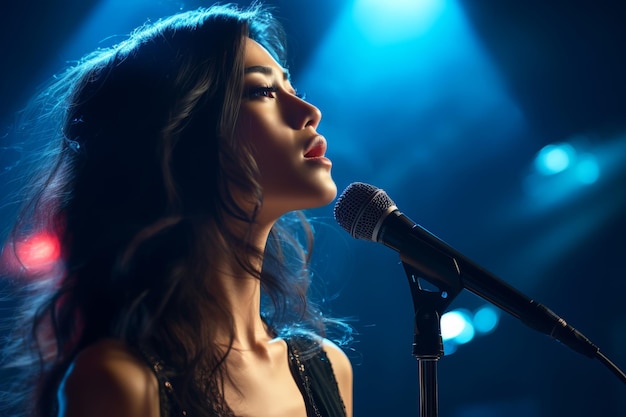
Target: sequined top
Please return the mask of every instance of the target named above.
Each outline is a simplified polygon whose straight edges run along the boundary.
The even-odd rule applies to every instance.
[[[346,417],[345,407],[340,395],[337,382],[330,362],[319,342],[308,336],[299,335],[285,338],[288,349],[289,366],[295,381],[301,391],[306,407],[307,417]],[[141,354],[151,367],[159,382],[161,417],[172,417],[189,416],[184,406],[177,399],[175,388],[165,371],[165,363],[155,355],[144,349]]]

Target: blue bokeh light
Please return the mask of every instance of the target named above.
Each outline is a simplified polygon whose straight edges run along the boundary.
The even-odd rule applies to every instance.
[[[491,306],[486,305],[475,312],[473,322],[475,330],[479,333],[485,334],[494,331],[497,326],[499,322],[499,310]]]
[[[454,310],[444,314],[441,318],[441,331],[443,340],[451,340],[458,344],[464,344],[469,342],[474,338],[475,334],[474,326],[473,326],[472,321],[468,313],[462,310]]]
[[[576,151],[570,144],[564,143],[558,144],[551,144],[544,147],[539,151],[535,160],[535,166],[538,172],[544,175],[553,175],[564,171],[570,167],[575,160],[576,156]]]
[[[575,170],[575,174],[578,180],[583,184],[592,184],[596,182],[599,178],[600,174],[600,168],[599,164],[597,160],[592,154],[587,154],[580,158],[580,160],[576,166]]]
[[[450,311],[442,315],[440,323],[441,329],[441,333],[445,355],[450,355],[454,353],[458,350],[459,346],[470,342],[477,336],[484,335],[493,332],[498,325],[500,316],[500,311],[496,308],[490,305],[486,305],[477,310],[473,314],[465,309],[458,309]]]

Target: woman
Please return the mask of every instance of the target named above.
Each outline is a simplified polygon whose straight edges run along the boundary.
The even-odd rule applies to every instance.
[[[297,223],[289,212],[329,204],[336,194],[324,138],[316,132],[322,113],[297,95],[285,70],[282,32],[270,14],[257,5],[243,11],[226,5],[176,15],[137,30],[128,40],[108,50],[97,51],[68,72],[40,97],[50,119],[62,111],[61,142],[54,164],[39,180],[36,194],[19,220],[13,239],[34,229],[54,230],[61,238],[64,273],[50,285],[52,293],[36,311],[33,342],[43,365],[36,379],[35,416],[210,416],[352,416],[352,372],[349,360],[336,345],[321,337],[328,321],[307,301],[309,247],[303,250],[290,227]]]

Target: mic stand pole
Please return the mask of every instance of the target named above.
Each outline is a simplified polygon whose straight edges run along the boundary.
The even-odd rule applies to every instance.
[[[438,417],[438,387],[437,370],[438,360],[444,355],[440,326],[440,318],[445,310],[462,289],[460,281],[452,281],[459,284],[455,286],[446,285],[445,289],[428,290],[421,287],[420,279],[423,275],[415,268],[403,262],[404,269],[408,279],[414,306],[415,315],[414,338],[412,349],[413,356],[417,358],[420,390],[419,395],[420,417]]]

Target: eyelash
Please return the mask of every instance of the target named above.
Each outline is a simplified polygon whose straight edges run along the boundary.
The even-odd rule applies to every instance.
[[[274,86],[263,86],[261,87],[254,87],[248,90],[244,97],[249,99],[262,98],[262,97],[269,98],[277,98],[273,95],[278,92],[278,88]],[[302,100],[306,99],[306,93],[300,93],[296,92],[294,95]]]
[[[273,86],[263,86],[261,87],[254,87],[249,89],[246,94],[246,98],[252,99],[264,97],[269,98],[275,98],[274,94],[279,90]]]

